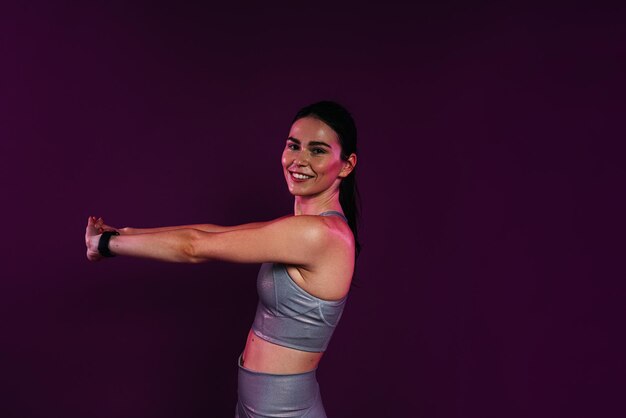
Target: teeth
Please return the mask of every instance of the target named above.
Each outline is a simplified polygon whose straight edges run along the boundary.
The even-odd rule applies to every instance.
[[[310,176],[308,176],[297,173],[292,173],[293,176],[298,179],[307,179],[312,177]]]

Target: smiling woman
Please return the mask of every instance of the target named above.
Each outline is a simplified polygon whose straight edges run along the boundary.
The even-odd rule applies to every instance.
[[[201,224],[144,229],[126,227],[119,229],[106,225],[102,218],[89,217],[85,236],[88,260],[95,261],[118,255],[150,258],[165,261],[194,263],[215,260],[243,263],[262,263],[257,279],[259,298],[256,315],[238,363],[238,398],[235,417],[326,417],[316,378],[316,370],[343,312],[360,247],[357,234],[358,194],[355,181],[356,153],[356,129],[353,119],[346,109],[334,102],[324,101],[302,108],[294,119],[282,155],[282,166],[289,191],[294,197],[294,213],[276,220],[225,227],[211,224]]]
[[[342,156],[342,147],[337,133],[324,122],[313,116],[308,116],[297,120],[293,123],[282,158],[283,167],[290,192],[295,196],[304,196],[318,193],[320,198],[330,201],[333,193],[338,203],[339,185],[343,178],[350,174],[356,165],[356,154],[352,153],[344,160]]]

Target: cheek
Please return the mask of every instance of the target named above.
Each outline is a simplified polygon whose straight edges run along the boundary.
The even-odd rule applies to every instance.
[[[342,161],[327,161],[323,163],[323,165],[319,168],[321,168],[325,171],[330,172],[340,171],[340,170],[342,166]]]

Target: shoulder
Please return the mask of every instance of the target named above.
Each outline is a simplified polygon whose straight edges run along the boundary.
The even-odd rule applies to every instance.
[[[338,259],[345,255],[347,259],[352,261],[354,257],[355,243],[352,231],[346,222],[339,218],[334,216],[298,215],[282,218],[266,226],[267,229],[274,229],[268,235],[284,239],[291,244],[293,248],[306,253],[310,261],[328,260],[329,255],[334,259]]]
[[[274,233],[286,236],[290,236],[295,238],[304,244],[321,245],[328,244],[336,235],[335,229],[332,224],[322,217],[311,215],[301,215],[293,216],[294,215],[280,218],[270,222],[263,226],[263,228]]]
[[[349,238],[353,240],[352,232],[347,223],[338,217],[329,216],[303,215],[287,216],[269,222],[264,226],[271,226],[277,229],[281,229],[287,232],[295,232],[316,239]]]

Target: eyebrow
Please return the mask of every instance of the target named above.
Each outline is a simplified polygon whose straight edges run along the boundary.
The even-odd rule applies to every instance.
[[[309,145],[314,146],[324,146],[328,148],[332,148],[330,145],[324,142],[320,141],[311,141],[310,140]],[[288,137],[288,140],[292,141],[298,144],[299,145],[301,145],[301,141],[293,137]]]

